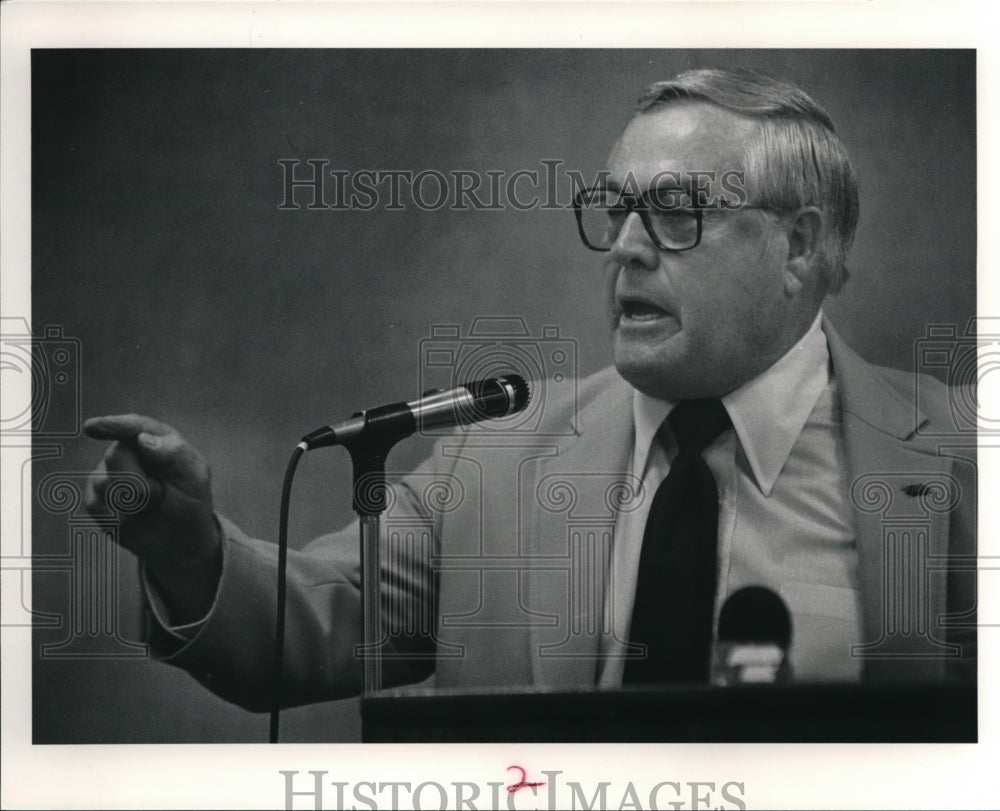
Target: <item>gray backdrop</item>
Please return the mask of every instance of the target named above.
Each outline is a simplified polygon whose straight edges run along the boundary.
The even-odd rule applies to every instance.
[[[583,375],[608,364],[599,257],[580,245],[571,213],[563,210],[497,211],[350,211],[306,210],[310,194],[298,191],[299,210],[283,210],[283,159],[326,159],[329,169],[539,171],[547,159],[594,176],[643,85],[695,66],[759,67],[802,84],[828,109],[856,160],[862,184],[862,217],[846,289],[826,307],[850,343],[871,361],[908,369],[928,324],[964,324],[975,311],[975,53],[971,51],[510,51],[506,50],[34,51],[32,66],[33,188],[33,322],[36,335],[55,325],[80,353],[67,388],[54,385],[48,423],[75,432],[76,416],[138,410],[175,424],[212,462],[218,509],[256,536],[275,538],[281,477],[290,450],[303,432],[364,407],[409,398],[421,389],[421,351],[436,325],[470,326],[476,316],[520,316],[534,337],[555,326]],[[33,733],[35,743],[264,741],[268,722],[215,698],[182,672],[131,654],[141,635],[134,561],[122,552],[115,599],[119,642],[87,640],[79,594],[97,577],[72,556],[73,514],[37,500],[34,518],[36,648],[33,675]],[[296,483],[290,538],[295,545],[350,519],[347,454],[334,449],[307,456]],[[359,729],[356,700],[292,710],[283,717],[283,740],[357,740]],[[40,436],[36,463],[35,485],[53,473],[84,473],[99,459],[101,445],[88,439]],[[406,469],[428,449],[416,438],[395,450],[391,465]]]

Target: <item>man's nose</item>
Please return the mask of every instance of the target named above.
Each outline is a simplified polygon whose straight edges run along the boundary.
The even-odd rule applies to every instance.
[[[615,263],[625,266],[633,264],[639,264],[649,269],[653,269],[657,266],[659,259],[657,248],[650,238],[639,214],[633,211],[629,213],[610,249],[610,255]]]

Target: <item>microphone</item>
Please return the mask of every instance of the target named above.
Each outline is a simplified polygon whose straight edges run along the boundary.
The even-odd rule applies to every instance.
[[[452,389],[428,391],[415,400],[387,405],[354,414],[349,420],[320,428],[304,436],[299,446],[307,450],[368,440],[395,442],[420,430],[469,424],[488,419],[505,417],[522,410],[530,400],[530,391],[527,382],[519,374],[506,374],[498,377],[469,382]]]
[[[792,681],[792,672],[787,656],[792,634],[792,622],[787,606],[779,595],[767,587],[752,586],[739,589],[729,597],[721,609],[718,626],[718,640],[713,658],[712,683],[717,686],[754,683],[776,683]]]

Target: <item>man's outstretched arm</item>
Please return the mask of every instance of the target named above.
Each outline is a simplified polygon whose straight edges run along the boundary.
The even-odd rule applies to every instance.
[[[172,427],[149,417],[128,414],[93,418],[87,421],[83,430],[92,437],[111,441],[100,463],[90,476],[87,489],[87,510],[94,515],[106,514],[105,494],[109,485],[122,473],[141,475],[149,486],[150,502],[142,512],[123,521],[119,533],[120,544],[141,558],[153,583],[169,607],[174,624],[182,625],[197,621],[208,613],[216,592],[221,571],[222,547],[220,535],[213,511],[210,469],[202,456]]]

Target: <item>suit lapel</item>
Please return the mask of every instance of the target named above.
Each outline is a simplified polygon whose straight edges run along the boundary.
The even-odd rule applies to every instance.
[[[526,576],[529,610],[549,615],[555,624],[531,626],[531,655],[534,683],[544,685],[593,687],[596,682],[604,600],[617,512],[614,501],[628,484],[625,474],[633,444],[632,389],[616,374],[608,377],[608,385],[573,421],[573,435],[560,443],[557,456],[538,459],[526,469],[520,497],[530,503],[533,523],[527,533],[525,555],[545,558],[545,568],[529,566]]]
[[[856,531],[863,620],[864,644],[855,652],[864,659],[867,680],[876,681],[937,679],[942,675],[946,648],[934,639],[933,619],[946,612],[945,578],[928,575],[927,559],[947,556],[949,523],[947,509],[938,509],[933,496],[951,488],[951,459],[937,455],[936,446],[915,433],[927,420],[915,405],[892,389],[870,366],[846,346],[829,323],[823,321],[841,397],[844,435],[848,462],[848,481]]]

